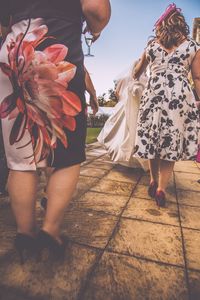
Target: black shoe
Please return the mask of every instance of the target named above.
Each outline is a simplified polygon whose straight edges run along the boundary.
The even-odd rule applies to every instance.
[[[47,250],[48,254],[48,258],[51,258],[57,260],[63,260],[65,255],[65,252],[66,244],[64,240],[65,239],[62,239],[62,243],[60,243],[49,234],[46,232],[42,230],[38,233],[37,240],[37,249],[38,259],[40,260],[42,255],[44,251],[46,252]]]
[[[25,260],[25,258],[27,258],[34,255],[36,252],[36,242],[35,238],[25,234],[19,233],[18,233],[15,238],[14,243],[16,249],[19,255],[21,265],[22,264],[24,264]]]

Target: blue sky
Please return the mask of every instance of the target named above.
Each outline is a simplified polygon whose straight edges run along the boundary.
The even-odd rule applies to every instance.
[[[139,57],[143,51],[148,39],[153,33],[153,26],[155,22],[164,11],[167,6],[172,2],[165,0],[137,0],[111,0],[112,14],[110,22],[103,32],[101,37],[92,45],[91,52],[96,56],[93,58],[85,58],[85,64],[89,71],[97,91],[97,95],[101,94],[113,86],[113,80],[131,65],[133,61]],[[200,17],[200,0],[178,0],[173,2],[179,7],[182,8],[182,11],[192,32],[192,21],[194,17]],[[83,39],[83,44],[84,52],[87,51]]]

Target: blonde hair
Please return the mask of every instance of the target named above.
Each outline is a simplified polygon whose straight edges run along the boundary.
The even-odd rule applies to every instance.
[[[189,34],[189,27],[185,20],[184,16],[179,12],[175,11],[177,12],[174,12],[170,15],[164,20],[163,20],[161,24],[156,27],[156,37],[159,41],[166,49],[170,49],[174,46],[178,46],[179,44],[183,39],[184,36],[186,39]]]

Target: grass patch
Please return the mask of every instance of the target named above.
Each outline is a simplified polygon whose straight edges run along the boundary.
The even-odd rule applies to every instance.
[[[93,143],[97,141],[97,137],[99,134],[102,128],[87,128],[87,134],[86,143],[89,144]]]

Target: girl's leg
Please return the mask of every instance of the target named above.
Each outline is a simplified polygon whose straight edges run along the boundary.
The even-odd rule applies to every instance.
[[[8,189],[11,200],[11,205],[14,215],[16,219],[17,227],[17,232],[26,234],[30,235],[34,235],[36,227],[35,218],[35,206],[37,186],[37,175],[35,171],[18,171],[10,170],[9,174],[8,183]]]
[[[47,205],[47,209],[45,218],[43,226],[43,230],[45,231],[55,238],[55,239],[60,240],[60,229],[62,221],[64,216],[65,210],[69,203],[72,197],[74,191],[76,187],[78,181],[80,170],[80,165],[75,165],[70,167],[54,171],[49,179],[47,190],[48,200]]]

